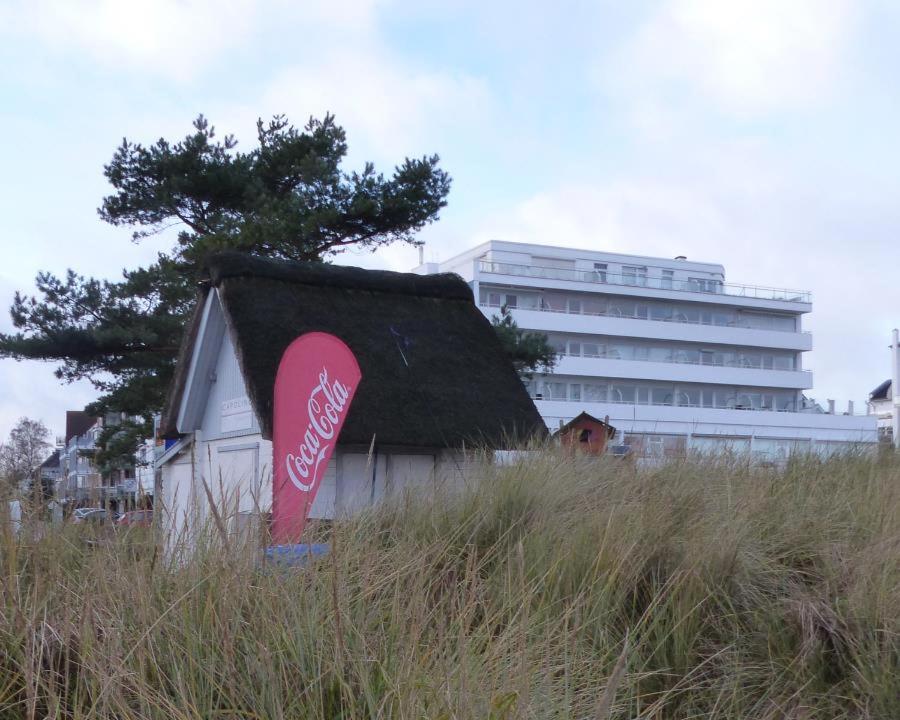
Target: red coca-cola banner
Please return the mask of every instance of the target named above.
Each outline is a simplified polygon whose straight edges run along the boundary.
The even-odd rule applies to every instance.
[[[312,332],[299,337],[290,344],[282,356],[276,376],[274,396],[273,465],[273,538],[276,543],[290,543],[299,540],[361,378],[361,372],[352,351],[338,337],[320,332]]]

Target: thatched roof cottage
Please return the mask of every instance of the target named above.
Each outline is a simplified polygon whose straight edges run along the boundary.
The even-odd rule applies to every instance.
[[[220,253],[209,260],[196,311],[185,335],[176,377],[161,428],[164,437],[176,440],[157,463],[162,473],[156,496],[172,531],[178,533],[196,512],[202,520],[208,489],[230,502],[231,515],[238,519],[270,508],[274,385],[279,362],[288,345],[306,332],[319,331],[336,335],[354,352],[363,376],[310,516],[327,518],[368,504],[393,488],[430,479],[456,465],[462,448],[503,448],[546,431],[539,414],[500,345],[492,327],[475,307],[470,287],[455,274],[424,276],[331,265],[275,261],[234,253]]]

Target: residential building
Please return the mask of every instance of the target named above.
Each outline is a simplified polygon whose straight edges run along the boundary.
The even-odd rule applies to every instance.
[[[867,404],[870,412],[876,419],[879,441],[891,444],[893,437],[892,429],[894,408],[891,378],[883,382],[870,393]]]
[[[101,484],[101,477],[93,462],[96,449],[95,443],[101,428],[100,419],[82,411],[66,411],[66,428],[60,453],[60,475],[57,496],[66,503],[73,506],[85,504],[99,496]]]
[[[812,335],[803,329],[803,317],[813,309],[809,292],[728,283],[723,265],[690,261],[683,256],[667,259],[491,240],[444,262],[419,264],[416,273],[455,272],[468,282],[484,315],[492,317],[507,305],[520,328],[547,334],[560,356],[554,371],[527,381],[528,390],[551,430],[584,412],[608,419],[620,431],[616,442],[631,446],[643,456],[678,456],[689,450],[752,452],[763,459],[780,460],[796,449],[826,454],[877,440],[874,418],[823,412],[803,396],[812,386],[812,373],[804,365],[803,354],[812,348]]]
[[[900,447],[900,402],[900,397],[896,397],[893,389],[900,386],[900,331],[894,329],[892,333],[891,354],[892,377],[882,383],[870,393],[868,401],[868,411],[877,419],[879,440],[884,443],[892,444],[896,448]]]
[[[40,466],[39,471],[41,486],[48,492],[55,494],[57,486],[61,477],[62,469],[61,458],[60,456],[62,447],[57,447],[46,460],[44,460]]]
[[[68,411],[66,415],[66,433],[60,448],[59,479],[57,485],[57,496],[69,506],[109,506],[116,510],[134,509],[142,491],[152,493],[152,478],[148,488],[141,488],[138,483],[136,466],[129,466],[102,473],[95,463],[98,439],[104,427],[121,423],[122,417],[114,413],[102,418],[94,417],[83,411]]]

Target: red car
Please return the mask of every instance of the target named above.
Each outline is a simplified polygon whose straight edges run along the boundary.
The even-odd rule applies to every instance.
[[[116,521],[117,526],[128,527],[151,527],[153,516],[153,510],[136,510],[126,512]]]

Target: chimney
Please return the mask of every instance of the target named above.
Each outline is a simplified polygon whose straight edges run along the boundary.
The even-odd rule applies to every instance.
[[[848,407],[847,414],[851,416],[855,415],[854,414],[854,401],[849,399],[848,403]]]
[[[418,258],[420,266],[424,264],[424,242],[420,242],[417,244],[418,250]]]
[[[828,414],[834,415],[835,413],[835,400],[831,399],[827,399],[828,409]]]
[[[893,331],[892,344],[892,378],[891,395],[893,400],[892,415],[892,424],[893,442],[895,449],[900,448],[900,333],[896,327]]]

